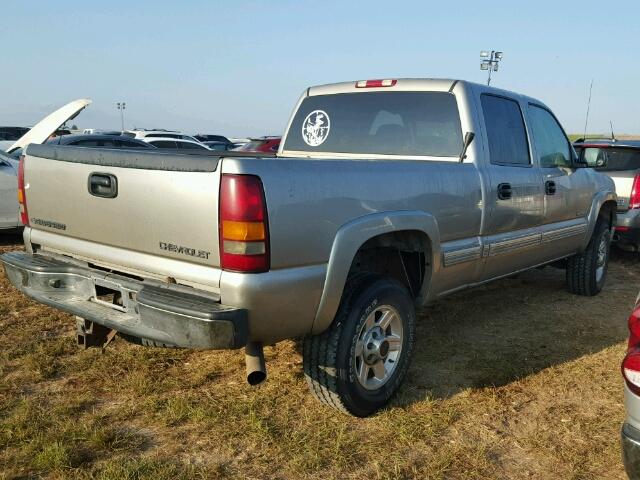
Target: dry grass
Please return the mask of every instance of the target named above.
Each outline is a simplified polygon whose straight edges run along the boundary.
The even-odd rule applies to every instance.
[[[618,439],[623,412],[619,363],[624,351],[626,319],[640,284],[640,257],[616,253],[606,291],[596,298],[579,298],[565,293],[562,270],[536,270],[443,300],[421,313],[416,357],[404,386],[390,408],[369,419],[353,419],[326,409],[310,398],[302,372],[298,343],[288,341],[266,349],[270,378],[264,386],[250,389],[243,381],[243,353],[145,349],[118,340],[103,354],[96,350],[78,351],[74,345],[73,318],[30,301],[13,290],[3,276],[0,283],[0,478],[30,477],[100,479],[253,478],[257,479],[526,478],[622,478]],[[3,239],[7,251],[16,238]]]

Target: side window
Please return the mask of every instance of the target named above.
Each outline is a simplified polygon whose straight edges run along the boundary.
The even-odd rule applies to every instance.
[[[101,146],[97,140],[82,140],[69,144],[71,145],[87,147],[96,147]]]
[[[186,142],[177,142],[178,147],[179,149],[190,150],[206,150],[206,147],[202,146],[198,144]]]
[[[156,141],[152,142],[149,142],[158,148],[169,149],[177,149],[175,141]]]
[[[507,98],[484,94],[480,96],[488,139],[491,164],[525,166],[531,163],[524,121],[518,102]]]
[[[541,167],[558,167],[562,166],[566,167],[571,166],[571,159],[572,159],[569,142],[557,121],[550,112],[543,108],[535,105],[530,105],[530,112],[532,133],[534,142]]]
[[[121,148],[129,149],[148,148],[145,144],[135,143],[137,142],[123,141],[119,141],[118,145]]]

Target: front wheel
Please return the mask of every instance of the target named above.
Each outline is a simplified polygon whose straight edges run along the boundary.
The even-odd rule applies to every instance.
[[[608,222],[604,218],[600,218],[595,227],[593,234],[587,247],[584,252],[575,255],[567,259],[566,277],[568,289],[572,293],[585,296],[593,296],[598,294],[604,286],[607,274],[610,253],[611,233]]]
[[[415,339],[415,307],[407,288],[396,280],[376,275],[364,275],[352,280],[346,288],[339,310],[331,327],[320,335],[308,337],[304,340],[303,360],[306,379],[314,396],[323,403],[345,413],[361,417],[371,415],[386,404],[399,387],[408,369]]]

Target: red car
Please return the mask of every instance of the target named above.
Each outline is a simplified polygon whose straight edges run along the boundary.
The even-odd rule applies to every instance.
[[[277,136],[265,136],[263,137],[250,139],[250,142],[236,149],[238,151],[257,152],[261,152],[272,153],[277,152],[281,141],[281,137]]]

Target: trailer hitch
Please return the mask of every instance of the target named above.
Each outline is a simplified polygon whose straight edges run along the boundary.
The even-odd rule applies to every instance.
[[[94,348],[100,348],[104,351],[114,338],[117,333],[117,331],[91,321],[80,317],[76,317],[77,337],[78,345],[83,349]]]

